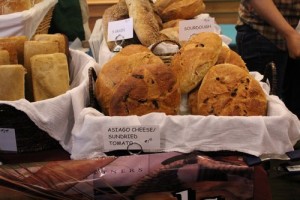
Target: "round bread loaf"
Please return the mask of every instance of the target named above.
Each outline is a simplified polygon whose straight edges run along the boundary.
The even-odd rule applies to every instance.
[[[180,85],[181,91],[184,95],[188,93],[200,84],[201,81],[209,69],[215,64],[217,60],[222,47],[222,41],[219,35],[215,33],[209,32],[204,32],[192,36],[173,57],[171,62],[171,66],[175,72],[178,78]]]
[[[114,116],[142,115],[147,114],[153,112],[162,112],[168,115],[176,115],[179,109],[180,103],[180,92],[178,83],[175,75],[171,69],[166,64],[162,63],[163,64],[155,64],[141,65],[133,69],[132,73],[128,74],[125,79],[120,82],[117,87],[113,92],[110,103],[109,110],[109,115]]]
[[[197,94],[197,114],[202,115],[231,116],[251,116],[266,115],[267,109],[267,100],[266,95],[259,83],[249,72],[235,65],[229,64],[220,64],[212,67],[205,76],[201,84]]]
[[[105,64],[103,66],[100,72],[96,81],[95,86],[95,95],[97,100],[101,107],[104,114],[109,115],[109,111],[110,103],[112,96],[116,87],[125,77],[132,72],[133,68],[141,65],[148,64],[162,64],[163,62],[159,57],[155,55],[147,48],[141,45],[129,45],[125,47],[110,60]]]

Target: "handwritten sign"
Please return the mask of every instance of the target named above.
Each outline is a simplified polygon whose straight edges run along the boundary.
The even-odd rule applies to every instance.
[[[133,38],[133,20],[132,18],[128,18],[123,20],[113,21],[108,23],[108,41],[115,41],[128,39]]]

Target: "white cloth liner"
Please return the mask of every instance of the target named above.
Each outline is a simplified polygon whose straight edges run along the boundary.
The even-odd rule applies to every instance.
[[[18,12],[0,16],[0,37],[16,36],[23,35],[27,36],[29,39],[33,36],[37,29],[39,25],[42,21],[50,9],[50,8],[54,7],[58,0],[45,0],[35,5],[31,9],[20,12]]]
[[[88,85],[89,81],[88,74],[88,70],[90,67],[97,68],[97,64],[94,59],[82,51],[70,49],[71,60],[70,67],[70,77],[71,81],[70,89],[66,93],[50,99],[34,102],[30,102],[24,99],[16,101],[0,101],[0,104],[5,104],[10,105],[26,113],[29,117],[40,129],[45,131],[52,137],[57,140],[66,151],[71,152],[72,147],[71,134],[72,129],[75,123],[75,119],[79,115],[83,108],[87,107],[89,103],[89,91]]]

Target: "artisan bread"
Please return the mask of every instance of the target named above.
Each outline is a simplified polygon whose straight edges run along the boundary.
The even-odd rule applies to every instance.
[[[158,16],[155,14],[155,10],[153,8],[153,4],[148,0],[125,0],[126,2],[129,14],[129,17],[133,18],[133,26],[138,38],[141,43],[142,44],[148,47],[149,46],[159,41],[168,39],[168,37],[161,33],[160,32],[162,25],[157,19]]]
[[[0,100],[12,101],[17,100],[24,98],[25,98],[25,91],[24,87],[25,83],[25,75],[26,71],[24,67],[21,65],[0,65]]]
[[[154,3],[163,21],[164,22],[177,19],[191,19],[200,14],[205,10],[205,5],[203,1],[203,0],[158,0]]]
[[[30,58],[31,64],[32,81],[34,101],[38,101],[47,99],[52,98],[65,93],[69,88],[69,74],[67,58],[64,53],[55,53],[53,54],[43,54],[35,55]]]
[[[246,64],[239,54],[231,49],[227,46],[223,45],[217,61],[216,64],[222,64],[227,63],[236,65],[248,71],[248,67],[247,69]]]
[[[125,1],[126,0],[120,0],[118,3],[111,6],[106,9],[105,10],[102,17],[102,21],[103,33],[106,43],[110,51],[113,51],[116,45],[115,41],[108,41],[108,26],[109,22],[111,22],[125,19],[129,17],[128,9],[126,4]],[[122,47],[124,47],[130,44],[140,44],[140,42],[137,37],[134,31],[134,37],[131,39],[127,39],[123,41]]]
[[[118,85],[112,95],[110,104],[109,109],[109,114],[112,116],[121,116],[136,115],[141,116],[153,112],[162,112],[168,115],[176,115],[179,109],[180,101],[180,92],[178,83],[175,75],[171,69],[166,64],[162,63],[163,64],[155,64],[141,65],[133,69],[132,73],[127,75]]]
[[[9,52],[10,62],[10,64],[18,64],[18,60],[17,47],[16,43],[13,41],[4,40],[0,40],[0,50],[5,50]]]
[[[104,114],[109,115],[109,111],[110,103],[113,93],[116,87],[126,76],[132,72],[133,67],[137,67],[141,65],[148,64],[161,64],[164,62],[160,58],[152,53],[149,49],[142,45],[129,45],[125,47],[110,60],[104,64],[101,70],[98,74],[95,87],[95,95],[97,100],[101,107]]]
[[[231,64],[220,64],[212,67],[205,76],[201,84],[197,94],[197,114],[202,115],[231,116],[253,116],[266,115],[267,111],[267,100],[266,95],[259,83],[250,73],[238,66]]]
[[[181,92],[185,95],[198,86],[209,69],[215,64],[217,60],[222,47],[222,41],[219,35],[215,33],[209,32],[204,32],[192,36],[181,48],[173,57],[171,62],[171,66],[175,72],[178,78],[180,84]]]
[[[32,56],[40,54],[48,54],[59,53],[59,50],[58,43],[53,41],[37,41],[29,40],[24,42],[24,67],[26,68],[27,72],[25,79],[25,83],[26,99],[30,101],[33,101],[33,92],[32,83],[31,66],[31,62],[30,60]]]
[[[6,50],[0,50],[0,65],[6,65],[10,64],[10,59],[9,52]]]
[[[50,41],[57,42],[58,44],[59,52],[62,53],[66,54],[67,58],[69,55],[69,44],[68,39],[64,34],[60,33],[56,33],[54,34],[37,34],[33,36],[32,40],[39,41]]]
[[[8,0],[10,1],[1,2],[1,4],[0,4],[2,7],[0,10],[1,14],[10,14],[12,13],[24,11],[30,9],[33,5],[33,1],[31,0]]]

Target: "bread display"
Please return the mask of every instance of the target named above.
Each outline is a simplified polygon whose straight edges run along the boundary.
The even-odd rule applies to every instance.
[[[129,74],[132,72],[133,68],[141,65],[150,64],[162,64],[163,62],[159,57],[154,55],[149,49],[144,46],[140,45],[129,45],[125,47],[103,66],[100,72],[96,81],[95,91],[95,95],[105,114],[110,115],[109,111],[110,103],[113,93],[118,84]]]
[[[161,23],[157,20],[157,16],[154,11],[153,6],[149,0],[125,0],[127,5],[129,16],[133,18],[133,26],[138,38],[142,45],[149,46],[161,40],[169,39],[168,38],[168,37],[160,33],[161,27]]]
[[[0,65],[6,65],[10,64],[10,56],[8,51],[6,50],[0,50]]]
[[[215,33],[209,32],[204,32],[192,36],[181,48],[173,57],[171,62],[171,66],[174,70],[179,80],[181,91],[185,95],[198,86],[207,72],[217,61],[220,52],[222,47],[222,41],[219,35]]]
[[[56,53],[52,54],[43,54],[35,55],[30,58],[31,64],[32,81],[34,101],[38,101],[47,99],[55,97],[64,93],[69,89],[69,78],[68,63],[66,55],[63,53]]]
[[[164,22],[177,19],[191,19],[200,14],[205,10],[205,5],[203,1],[201,0],[158,0],[154,3],[161,17]]]
[[[267,100],[266,95],[258,81],[247,71],[238,66],[230,64],[220,64],[214,66],[208,71],[203,80],[197,93],[197,114],[202,115],[231,116],[251,116],[266,115],[267,109]]]
[[[142,65],[135,67],[131,73],[118,84],[112,95],[109,110],[109,114],[113,116],[121,116],[136,115],[141,116],[153,112],[162,112],[168,115],[177,115],[179,109],[180,101],[180,92],[177,80],[175,75],[171,69],[165,64],[149,64],[147,65]]]
[[[20,99],[25,97],[25,91],[24,86],[26,70],[25,69],[22,65],[0,65],[0,100],[12,101]]]

